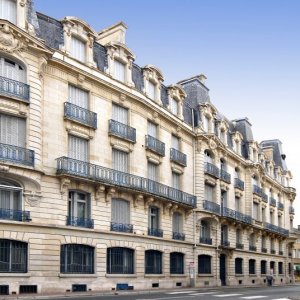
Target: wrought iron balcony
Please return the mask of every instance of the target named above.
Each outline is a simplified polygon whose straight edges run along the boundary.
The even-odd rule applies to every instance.
[[[28,103],[29,103],[30,99],[30,86],[24,83],[11,79],[1,76],[0,77],[0,94],[14,97],[18,98]]]
[[[203,203],[203,209],[209,211],[213,213],[220,214],[220,205],[216,203],[206,200],[204,200]]]
[[[234,187],[240,189],[240,190],[244,190],[244,182],[238,178],[235,178],[234,183]]]
[[[276,207],[276,199],[272,198],[270,198],[269,203],[271,206]]]
[[[225,170],[221,169],[220,172],[220,179],[225,182],[230,184],[231,182],[231,175],[227,172]]]
[[[279,255],[283,255],[284,254],[282,250],[280,250],[279,253]]]
[[[0,219],[4,220],[23,221],[31,221],[30,214],[30,212],[29,211],[17,210],[8,209],[0,208]]]
[[[213,245],[212,244],[212,238],[202,237],[200,237],[200,240],[199,240],[201,244]]]
[[[246,215],[242,213],[231,209],[226,207],[223,207],[222,212],[222,216],[236,220],[247,224],[252,224],[252,217],[248,215]]]
[[[244,249],[244,244],[238,243],[236,243],[236,248],[239,249]]]
[[[259,186],[255,185],[253,185],[253,193],[261,197],[262,195],[262,190]]]
[[[34,152],[35,151],[24,148],[12,145],[11,145],[0,143],[0,160],[4,161],[8,161],[14,163],[16,163],[28,166],[34,166]]]
[[[284,236],[288,236],[289,234],[289,230],[283,228],[266,222],[264,224],[264,228],[269,231],[277,233]]]
[[[124,139],[134,143],[136,142],[136,129],[127,125],[111,119],[110,121],[109,119],[109,134],[112,135],[117,136]]]
[[[171,148],[170,151],[170,160],[179,164],[185,167],[187,166],[187,158],[186,154],[183,153],[173,148]]]
[[[95,129],[97,128],[97,114],[93,112],[76,105],[73,104],[69,102],[65,102],[64,105],[64,116],[68,119],[70,119],[78,122]]]
[[[230,247],[230,242],[227,240],[221,240],[221,246],[226,247]]]
[[[280,202],[277,203],[277,208],[280,210],[284,210],[284,204]]]
[[[268,248],[262,247],[261,252],[263,253],[267,253],[268,252],[267,249]]]
[[[249,250],[252,251],[257,251],[257,247],[253,245],[249,245]]]
[[[207,174],[209,174],[217,178],[219,178],[220,174],[219,168],[216,166],[210,163],[206,162],[204,166],[204,172]]]
[[[185,234],[183,233],[177,232],[173,232],[172,237],[174,240],[179,240],[184,241],[185,239]]]
[[[148,228],[148,235],[151,236],[159,237],[163,237],[163,230],[155,228]]]
[[[125,224],[121,223],[111,222],[111,231],[122,232],[128,233],[132,233],[133,231],[133,225],[131,224]]]
[[[57,159],[57,174],[67,174],[73,176],[79,176],[79,177],[110,185],[122,186],[123,187],[150,194],[166,199],[169,201],[185,205],[192,207],[196,207],[196,196],[184,192],[165,185],[155,181],[149,180],[149,179],[122,172],[86,162],[66,157],[61,157]]]
[[[94,221],[93,219],[83,218],[79,218],[71,216],[67,216],[67,218],[66,225],[71,226],[77,227],[92,228],[90,229],[94,228]]]
[[[290,206],[289,209],[289,213],[291,214],[295,214],[295,210],[294,207]]]
[[[165,143],[164,143],[153,137],[149,135],[146,135],[145,138],[145,144],[146,148],[160,155],[161,156],[165,156]]]
[[[275,249],[271,249],[270,252],[272,254],[276,254],[276,250]]]
[[[266,203],[268,203],[268,195],[262,191],[261,198],[262,196],[262,201]]]

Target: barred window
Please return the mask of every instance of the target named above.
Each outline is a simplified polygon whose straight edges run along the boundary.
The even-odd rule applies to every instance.
[[[61,267],[60,269],[61,273],[73,273],[86,274],[90,274],[94,273],[94,248],[90,246],[78,244],[66,244],[61,246]]]
[[[267,262],[264,260],[262,260],[261,263],[261,274],[266,274],[266,266]]]
[[[198,273],[201,274],[211,274],[211,256],[207,255],[199,255],[198,258]]]
[[[134,272],[134,252],[132,249],[126,248],[116,247],[112,247],[114,248],[108,248],[107,251],[107,273],[110,274],[133,274]]]
[[[145,252],[145,274],[162,274],[162,254],[160,251],[152,250],[148,250],[146,251]]]
[[[27,264],[28,248],[28,244],[23,242],[11,240],[4,239],[0,239],[0,272],[5,273],[27,273]]]
[[[235,273],[238,274],[243,274],[243,259],[241,258],[236,258],[235,261]]]
[[[273,274],[277,273],[275,271],[275,261],[270,261],[270,268],[270,272],[272,272],[271,269],[272,271],[273,269]]]
[[[173,274],[184,274],[184,254],[182,253],[177,252],[174,252],[170,253],[170,273]]]
[[[256,261],[254,259],[250,259],[249,262],[249,274],[256,274],[255,265]]]
[[[283,273],[283,262],[279,262],[278,265],[278,272],[281,276]]]

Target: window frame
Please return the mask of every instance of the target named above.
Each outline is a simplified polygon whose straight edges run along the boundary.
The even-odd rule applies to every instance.
[[[145,253],[145,274],[163,274],[163,253],[160,251],[150,249],[152,250],[146,250]]]
[[[235,274],[238,275],[243,275],[243,258],[238,257],[236,258],[235,259]]]
[[[198,255],[198,274],[212,274],[212,256],[204,254],[200,254],[202,255]]]
[[[133,249],[125,247],[111,247],[107,249],[106,270],[107,274],[134,274],[135,272],[135,252]],[[120,262],[114,266],[112,262],[116,260],[116,261]]]
[[[170,255],[170,274],[184,274],[184,260],[185,256],[184,253],[178,252],[171,252]]]

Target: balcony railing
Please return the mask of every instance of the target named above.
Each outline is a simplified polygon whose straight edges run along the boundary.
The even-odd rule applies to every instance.
[[[23,221],[31,221],[30,215],[30,211],[16,210],[0,208],[0,219],[4,220]]]
[[[202,237],[200,237],[200,240],[199,240],[201,244],[213,245],[212,244],[212,238]]]
[[[111,119],[110,121],[109,119],[109,134],[119,137],[134,143],[136,142],[136,129],[127,125]]]
[[[163,230],[154,228],[148,228],[148,235],[151,236],[159,237],[163,237]]]
[[[128,233],[132,233],[133,231],[133,225],[131,224],[125,224],[121,223],[111,222],[111,231],[122,232]]]
[[[0,77],[0,94],[15,97],[20,99],[29,103],[30,99],[30,89],[29,85],[26,84],[18,81],[1,76]]]
[[[69,102],[65,102],[64,105],[64,116],[67,118],[78,122],[93,128],[96,129],[97,127],[97,114],[93,112],[79,106],[73,104]]]
[[[220,178],[222,181],[226,181],[225,182],[230,184],[231,182],[231,175],[227,172],[225,170],[221,169],[220,172]]]
[[[259,186],[255,185],[253,185],[253,193],[254,193],[259,196],[261,197],[262,195],[262,190]]]
[[[220,205],[216,203],[206,200],[204,200],[203,203],[203,209],[217,214],[220,214]]]
[[[61,157],[57,159],[57,174],[66,174],[80,177],[110,185],[115,185],[124,187],[150,194],[167,199],[169,201],[185,205],[192,207],[196,207],[196,196],[184,192],[154,181],[141,177],[111,169],[66,157]]]
[[[289,230],[283,228],[266,222],[264,224],[264,228],[269,231],[277,233],[284,236],[288,236],[289,234]]]
[[[174,240],[179,240],[184,241],[185,239],[185,234],[183,233],[177,232],[173,232],[172,237]]]
[[[257,247],[252,245],[249,245],[249,250],[252,251],[257,251]]]
[[[276,199],[272,198],[270,198],[269,203],[271,206],[276,207]]]
[[[239,249],[244,249],[244,244],[238,243],[236,243],[236,248]]]
[[[268,195],[262,191],[261,198],[262,196],[262,201],[266,203],[268,203]]]
[[[248,215],[246,215],[242,213],[231,209],[226,207],[223,207],[222,212],[222,216],[236,220],[247,224],[252,224],[252,217]]]
[[[24,148],[12,145],[11,145],[0,143],[0,160],[8,161],[14,163],[16,163],[29,166],[34,166],[34,152],[35,151]]]
[[[244,182],[238,178],[235,178],[234,183],[234,187],[240,189],[240,190],[244,190]]]
[[[207,162],[206,162],[204,166],[204,169],[205,173],[209,174],[217,178],[219,178],[220,175],[219,168],[211,163]]]
[[[276,254],[276,250],[275,249],[271,249],[270,252],[272,254]]]
[[[183,153],[173,148],[171,148],[170,151],[170,160],[179,164],[185,167],[187,166],[187,158],[186,154]]]
[[[94,228],[94,221],[93,219],[83,218],[79,218],[71,216],[67,216],[66,225],[70,226],[79,227],[90,228]]]
[[[280,210],[284,210],[284,204],[280,202],[277,203],[277,208]]]
[[[221,246],[226,247],[230,247],[230,242],[227,240],[222,240],[221,242]]]
[[[290,206],[289,209],[289,213],[291,214],[295,214],[295,210],[294,207]]]
[[[145,138],[145,145],[147,149],[149,149],[158,154],[161,156],[165,156],[165,143],[164,143],[153,137],[149,135],[146,135]]]
[[[261,252],[263,253],[267,253],[267,248],[263,247],[262,246]]]
[[[283,251],[281,251],[283,250],[279,251],[279,255],[283,255]]]

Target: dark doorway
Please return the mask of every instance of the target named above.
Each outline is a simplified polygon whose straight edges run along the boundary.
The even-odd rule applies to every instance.
[[[221,285],[224,286],[226,285],[226,256],[225,254],[221,254],[220,257],[220,275]]]

